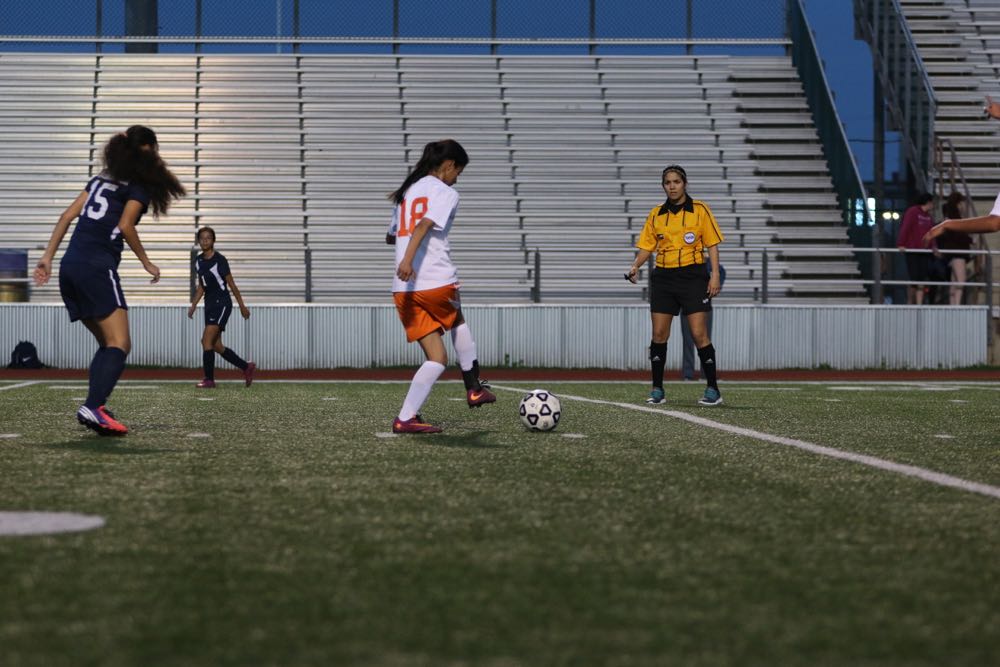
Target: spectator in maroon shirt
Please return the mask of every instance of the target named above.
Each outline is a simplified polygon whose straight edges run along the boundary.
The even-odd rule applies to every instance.
[[[924,235],[935,225],[929,211],[933,208],[933,195],[925,193],[918,197],[915,204],[906,210],[897,240],[897,247],[905,256],[909,281],[916,283],[908,286],[908,304],[922,304],[924,299],[924,284],[928,279],[931,255],[923,252],[906,252],[910,250],[925,250],[929,248],[937,254],[937,241],[932,241],[929,246],[923,242]]]

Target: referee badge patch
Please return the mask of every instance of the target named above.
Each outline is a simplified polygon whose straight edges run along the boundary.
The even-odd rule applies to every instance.
[[[688,232],[684,234],[683,240],[687,244],[692,244],[695,242],[696,236],[694,232]]]

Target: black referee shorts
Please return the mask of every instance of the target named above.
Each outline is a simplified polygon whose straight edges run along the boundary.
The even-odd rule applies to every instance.
[[[676,268],[655,268],[651,277],[650,311],[654,313],[663,313],[676,316],[683,311],[684,315],[700,312],[708,312],[712,310],[710,297],[708,295],[709,273],[705,264],[697,264]]]

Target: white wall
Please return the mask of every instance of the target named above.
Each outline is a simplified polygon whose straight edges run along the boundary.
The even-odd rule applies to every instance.
[[[841,369],[874,368],[950,368],[984,364],[987,360],[987,311],[985,307],[720,305],[715,308],[713,338],[720,370],[831,367]],[[645,305],[517,305],[483,306],[468,305],[463,308],[477,342],[482,366],[515,365],[542,367],[646,369],[650,330],[648,310]],[[392,305],[292,305],[255,306],[247,323],[234,312],[223,342],[264,369],[411,366],[422,360],[417,344],[408,345]],[[0,304],[0,349],[5,363],[18,340],[35,342],[43,363],[64,368],[87,368],[96,345],[81,323],[71,324],[63,306],[48,304]],[[200,336],[204,324],[201,309],[191,321],[186,316],[187,305],[132,305],[129,312],[133,342],[130,365],[198,368],[201,362]],[[668,348],[668,369],[681,367],[680,326],[675,323]]]

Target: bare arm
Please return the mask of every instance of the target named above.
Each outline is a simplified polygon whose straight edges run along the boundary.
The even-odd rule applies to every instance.
[[[89,196],[88,192],[82,191],[73,202],[60,216],[51,235],[45,251],[34,269],[33,276],[36,287],[47,283],[51,276],[51,265],[60,244],[73,220],[79,217]]]
[[[988,95],[986,98],[986,103],[984,110],[987,115],[995,119],[1000,119],[1000,103],[996,102]]]
[[[122,236],[148,273],[153,276],[151,283],[157,283],[160,278],[160,269],[150,261],[140,240],[135,224],[142,212],[143,205],[139,201],[129,200],[126,204],[118,224],[118,228]]]
[[[987,233],[1000,231],[1000,215],[991,214],[975,218],[945,220],[931,228],[924,236],[924,243],[930,243],[946,231],[953,231],[971,234],[976,233]]]
[[[247,320],[250,316],[250,312],[244,302],[240,292],[233,278],[232,273],[228,273],[225,279],[240,308],[241,315]]]
[[[708,248],[709,257],[712,267],[708,289],[708,293],[709,297],[716,297],[721,291],[721,273],[718,245],[714,245]]]
[[[626,274],[626,276],[631,283],[636,283],[636,276],[640,267],[645,264],[653,253],[648,250],[640,249],[637,254],[635,259]]]
[[[188,310],[188,315],[189,319],[192,318],[197,306],[204,294],[204,290],[203,286],[199,283],[195,292],[194,298]]]
[[[396,273],[400,280],[407,281],[415,276],[415,271],[413,270],[412,263],[415,256],[426,236],[435,224],[433,220],[424,217],[416,226],[411,236],[411,238]]]

